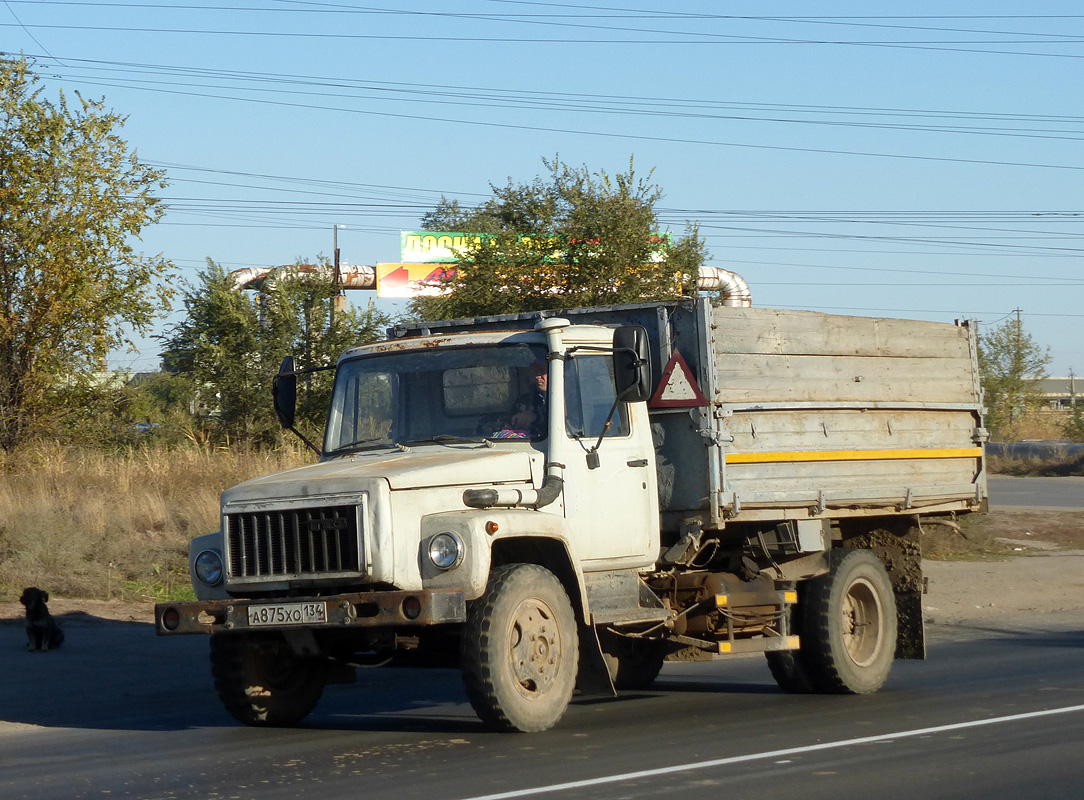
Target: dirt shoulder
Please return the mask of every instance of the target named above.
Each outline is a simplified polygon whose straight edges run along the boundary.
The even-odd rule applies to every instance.
[[[925,526],[923,537],[924,572],[928,582],[928,591],[924,598],[925,618],[930,623],[957,623],[970,620],[987,621],[1010,616],[1084,610],[1084,509],[1076,510],[1016,507],[998,507],[983,515],[974,515],[963,520],[958,529],[942,525]]]
[[[1084,550],[1059,550],[975,561],[926,561],[923,566],[929,589],[923,598],[926,623],[958,623],[966,621],[989,621],[1008,616],[1084,610]]]
[[[1036,614],[1084,609],[1084,511],[1034,508],[997,508],[985,515],[967,517],[958,527],[925,524],[923,532],[924,571],[929,583],[924,603],[927,622],[952,624],[968,620],[989,620],[1005,615]],[[48,606],[64,623],[91,624],[105,620],[153,623],[153,603],[53,597]],[[19,602],[0,602],[0,622],[15,623],[24,615]]]
[[[48,604],[50,612],[59,618],[63,626],[74,622],[78,624],[90,624],[107,621],[154,623],[154,603],[150,601],[136,602],[115,600],[109,601],[90,599],[52,597]],[[0,624],[12,621],[21,622],[24,615],[24,608],[17,602],[0,602]]]

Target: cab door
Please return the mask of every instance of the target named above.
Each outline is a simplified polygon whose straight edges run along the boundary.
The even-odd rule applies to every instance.
[[[641,405],[632,410],[626,402],[614,404],[615,392],[611,354],[587,351],[567,357],[564,372],[566,431],[564,485],[565,514],[573,535],[573,545],[586,571],[648,566],[656,561],[659,536],[659,515],[654,453],[646,411]]]

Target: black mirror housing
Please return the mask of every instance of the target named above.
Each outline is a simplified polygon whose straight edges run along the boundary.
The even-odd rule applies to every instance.
[[[614,375],[618,400],[630,402],[642,402],[650,399],[652,381],[647,330],[641,326],[622,326],[614,330]]]
[[[272,393],[274,410],[282,426],[287,429],[293,429],[296,416],[297,390],[297,377],[295,373],[295,364],[293,356],[287,356],[283,360],[278,373],[274,377],[272,383]]]

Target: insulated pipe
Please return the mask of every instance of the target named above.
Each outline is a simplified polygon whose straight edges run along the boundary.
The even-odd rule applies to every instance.
[[[250,267],[248,268],[243,268],[232,271],[227,277],[233,284],[235,289],[241,289],[258,288],[262,281],[272,268],[268,267]]]
[[[744,278],[736,273],[719,267],[703,266],[699,268],[697,286],[698,291],[718,291],[722,293],[722,305],[734,307],[748,307],[752,305],[750,288]]]
[[[339,265],[339,286],[345,289],[367,289],[371,290],[376,288],[376,267],[367,265]]]
[[[732,271],[717,267],[703,266],[699,268],[697,291],[717,291],[722,293],[724,306],[751,307],[751,295],[749,286],[743,277]],[[297,270],[302,279],[334,274],[334,268],[311,265],[287,265],[278,267],[242,268],[231,272],[229,276],[236,288],[263,290],[264,283],[289,270]],[[343,289],[372,290],[376,288],[376,267],[367,265],[339,265],[337,286]]]
[[[316,278],[324,279],[335,276],[335,268],[331,266],[306,265],[287,265],[275,267],[241,268],[230,273],[229,277],[237,289],[248,289],[263,290],[265,284],[274,280],[283,274],[293,271],[303,280]],[[337,286],[343,289],[371,290],[376,288],[376,270],[374,266],[360,265],[339,265]]]

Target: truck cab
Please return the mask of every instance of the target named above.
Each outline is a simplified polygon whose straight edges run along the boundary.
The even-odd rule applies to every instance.
[[[346,665],[360,652],[401,650],[402,632],[465,622],[467,604],[483,596],[495,565],[532,562],[565,579],[557,584],[580,619],[590,619],[583,573],[650,571],[659,553],[659,510],[650,420],[643,399],[646,338],[638,331],[618,334],[618,360],[613,329],[552,319],[527,332],[464,333],[395,340],[350,349],[339,358],[319,463],[250,480],[222,493],[222,530],[194,541],[190,559],[199,603],[161,608],[158,620],[161,633],[210,632],[214,643],[242,642],[234,633],[281,633],[294,658],[330,654]],[[288,364],[278,378],[275,402],[285,423],[291,426],[297,377]],[[251,722],[253,715],[246,702],[223,697],[231,711]],[[273,657],[286,659],[287,647]]]

